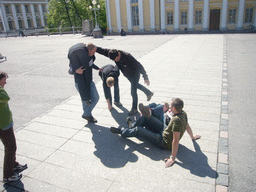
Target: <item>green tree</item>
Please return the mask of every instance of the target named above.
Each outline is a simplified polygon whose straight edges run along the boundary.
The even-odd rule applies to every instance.
[[[82,21],[88,19],[92,19],[95,25],[94,17],[95,19],[94,11],[89,10],[89,5],[93,5],[91,0],[50,0],[49,3],[49,11],[47,19],[48,26],[51,28],[56,28],[60,26],[65,27],[70,27],[74,26],[77,27],[81,27],[82,25]],[[104,29],[107,27],[106,14],[105,4],[105,0],[97,0],[97,3],[100,4],[100,9],[98,13],[97,11],[97,18],[101,28]]]

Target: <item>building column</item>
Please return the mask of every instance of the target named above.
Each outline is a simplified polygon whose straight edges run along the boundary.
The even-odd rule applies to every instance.
[[[109,0],[106,0],[105,2],[106,10],[107,24],[109,33],[112,33],[112,27],[111,18],[110,9]],[[48,11],[48,6],[47,9]]]
[[[132,32],[132,20],[131,5],[131,1],[130,0],[126,0],[126,4],[127,18],[127,28],[128,32]]]
[[[28,28],[28,24],[26,15],[25,6],[24,4],[21,4],[22,13],[25,26],[25,30],[26,29]]]
[[[209,0],[204,0],[204,8],[203,13],[204,11],[203,16],[203,29],[201,30],[208,31],[209,29]]]
[[[12,11],[15,25],[15,29],[19,30],[19,26],[18,21],[16,10],[14,4],[11,4]]]
[[[227,30],[227,14],[228,0],[223,0],[222,4],[221,17],[220,30]]]
[[[238,15],[237,28],[235,29],[239,30],[243,29],[244,12],[245,0],[241,0],[239,2],[239,6]]]
[[[39,9],[41,21],[42,26],[44,27],[45,25],[44,20],[44,16],[42,11],[42,7],[40,3],[39,5]]]
[[[165,22],[166,18],[165,4],[165,0],[161,0],[160,2],[161,10],[160,8],[161,12],[160,10],[161,14],[160,12],[161,16],[161,30],[159,31],[164,32],[166,32],[166,20]]]
[[[30,7],[33,20],[34,27],[36,28],[37,26],[35,14],[33,4],[30,4]]]
[[[150,31],[155,31],[155,11],[154,0],[150,0]]]
[[[138,0],[139,15],[139,30],[140,32],[144,32],[144,22],[143,7],[143,0]]]
[[[180,29],[179,28],[180,24],[179,21],[180,23],[179,18],[180,14],[179,7],[179,0],[174,0],[174,31],[179,31]]]
[[[120,32],[121,30],[121,17],[120,4],[119,0],[115,0],[116,9],[116,13],[117,25],[117,32]]]
[[[9,30],[9,27],[7,22],[6,15],[4,7],[4,6],[1,2],[0,7],[0,12],[3,25],[4,29],[5,32]]]
[[[188,29],[189,31],[193,31],[194,25],[193,21],[194,23],[194,1],[193,0],[189,0],[189,4],[188,17]]]

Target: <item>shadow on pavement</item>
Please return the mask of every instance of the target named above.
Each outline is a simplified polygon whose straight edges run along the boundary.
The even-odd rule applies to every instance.
[[[19,181],[8,183],[6,183],[2,186],[4,187],[6,192],[18,192],[25,191],[24,184],[23,185],[22,181],[19,180]]]
[[[201,151],[200,147],[195,140],[194,142],[193,140],[194,149],[195,147],[195,152],[189,149],[183,145],[181,143],[179,146],[179,151],[177,155],[177,159],[182,162],[177,162],[176,160],[176,164],[186,169],[189,169],[191,173],[200,177],[205,177],[207,176],[211,178],[217,178],[218,175],[216,171],[211,168],[208,163],[208,159],[206,155]]]
[[[120,136],[113,134],[109,131],[109,127],[102,126],[95,124],[87,124],[86,127],[88,127],[91,131],[93,135],[92,136],[92,141],[94,142],[96,150],[93,152],[96,157],[98,157],[105,166],[111,168],[120,168],[125,166],[125,164],[129,161],[136,162],[138,159],[137,155],[134,154],[135,149],[137,144],[132,141],[122,142],[124,141],[120,140]]]

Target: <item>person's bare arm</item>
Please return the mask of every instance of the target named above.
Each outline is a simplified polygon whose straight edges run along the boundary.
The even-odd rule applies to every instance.
[[[193,132],[189,124],[187,124],[186,129],[191,139],[194,140],[200,139],[202,137],[199,135],[193,135]]]
[[[180,136],[180,132],[173,132],[173,136],[172,147],[172,154],[170,158],[169,159],[165,159],[165,166],[166,168],[172,166],[174,164],[176,156],[178,151],[179,143]]]

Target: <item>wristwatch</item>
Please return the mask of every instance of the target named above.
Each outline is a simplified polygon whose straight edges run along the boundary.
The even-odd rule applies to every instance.
[[[174,160],[172,161],[175,161],[175,156],[174,158],[171,154],[170,158]]]

